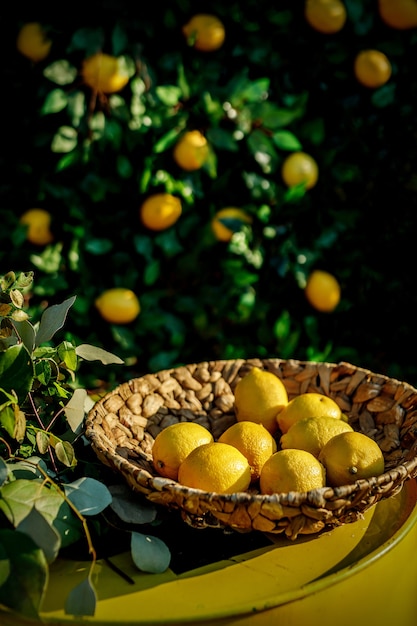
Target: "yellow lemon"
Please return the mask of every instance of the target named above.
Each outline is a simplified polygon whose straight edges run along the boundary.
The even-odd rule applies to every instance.
[[[305,18],[312,28],[324,34],[332,34],[341,30],[346,22],[347,14],[344,4],[339,0],[306,0],[304,9],[305,13]]]
[[[339,303],[341,298],[341,288],[337,279],[331,273],[317,269],[312,271],[308,278],[304,292],[307,299],[311,305],[319,311],[328,313],[333,311]]]
[[[44,246],[52,242],[54,237],[50,229],[51,220],[51,216],[49,212],[40,208],[34,208],[28,210],[20,216],[20,223],[24,224],[27,228],[26,236],[27,240],[36,245]]]
[[[212,230],[217,240],[225,242],[230,241],[234,233],[240,230],[244,224],[252,224],[252,217],[243,210],[236,207],[225,207],[217,212],[213,218],[211,224]]]
[[[251,469],[251,480],[253,482],[259,479],[262,468],[265,462],[271,455],[277,451],[277,445],[275,440],[268,430],[261,424],[248,421],[236,422],[231,426],[219,437],[218,441],[222,443],[226,443],[235,447],[247,458]]]
[[[149,196],[142,204],[140,210],[140,218],[144,226],[152,230],[159,231],[165,230],[177,222],[182,213],[182,207],[180,199],[168,193],[161,193]]]
[[[235,399],[235,410],[237,421],[249,421],[262,424],[271,434],[275,433],[278,427],[276,419],[277,415],[288,403],[288,397],[286,389],[280,378],[271,372],[261,369],[257,367],[253,367],[245,376],[240,379],[236,386],[234,391]]]
[[[369,88],[374,89],[382,86],[390,79],[392,72],[392,68],[391,63],[386,55],[382,51],[370,49],[361,51],[356,57],[354,63],[354,73],[358,81],[363,85]]]
[[[353,432],[353,428],[342,419],[337,419],[327,416],[319,417],[308,417],[295,422],[286,433],[281,436],[280,441],[280,445],[282,449],[293,448],[306,450],[318,458],[320,452],[323,447],[332,437],[343,432]]]
[[[225,38],[225,29],[221,20],[214,15],[202,13],[195,15],[183,26],[182,31],[187,40],[188,44],[198,50],[208,52],[216,50],[223,45]]]
[[[81,75],[85,84],[89,86],[94,91],[107,94],[121,91],[125,87],[128,82],[130,77],[123,57],[118,58],[104,53],[98,53],[82,61]]]
[[[309,189],[315,186],[318,180],[319,171],[316,161],[309,154],[299,151],[290,154],[284,161],[281,172],[283,180],[288,187],[291,187],[302,184],[305,186],[305,189]]]
[[[161,476],[177,480],[178,478],[178,470],[181,464],[190,453],[196,448],[201,445],[213,442],[213,437],[210,431],[198,423],[190,422],[179,422],[171,425],[159,432],[155,439],[152,449],[153,464],[155,469]]]
[[[287,404],[277,416],[277,422],[282,434],[286,433],[294,423],[304,418],[311,417],[320,417],[327,416],[332,418],[341,419],[342,415],[341,409],[333,399],[320,393],[312,392],[307,392],[294,397]]]
[[[314,455],[304,450],[292,449],[286,449],[274,453],[265,463],[262,470],[260,478],[260,490],[262,494],[285,493],[292,491],[303,492],[318,488],[325,487],[326,481],[325,468]]]
[[[383,454],[377,443],[372,439],[363,433],[353,431],[342,433],[329,440],[322,449],[319,456],[319,461],[326,467],[327,484],[334,487],[350,484],[360,479],[366,479],[384,473],[385,462]]]
[[[203,134],[197,130],[192,130],[184,133],[176,143],[173,150],[173,159],[181,169],[188,171],[194,171],[203,167],[209,156],[209,148],[207,140]]]
[[[378,7],[379,15],[386,24],[392,28],[403,30],[417,27],[417,4],[416,0],[378,0]]]
[[[185,486],[206,491],[220,493],[234,493],[248,490],[251,480],[251,469],[248,461],[238,449],[226,443],[214,442],[196,447],[180,465],[178,473],[178,481]]]
[[[48,56],[51,48],[52,42],[47,35],[45,30],[41,24],[37,22],[30,22],[23,25],[19,31],[16,42],[17,50],[22,54],[34,62],[39,62]]]
[[[135,320],[140,312],[140,303],[135,293],[129,289],[120,287],[106,290],[99,295],[95,301],[95,305],[100,314],[107,322],[117,324],[127,324]]]

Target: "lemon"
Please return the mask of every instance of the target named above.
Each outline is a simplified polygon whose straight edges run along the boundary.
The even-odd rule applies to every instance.
[[[139,301],[135,293],[129,289],[121,287],[106,289],[95,299],[95,305],[103,319],[110,323],[119,324],[128,324],[135,320],[141,310]]]
[[[379,15],[386,24],[392,28],[402,30],[410,29],[417,27],[417,3],[413,0],[378,0],[378,7]]]
[[[310,155],[300,151],[290,154],[284,161],[282,167],[281,173],[283,180],[288,187],[304,184],[306,190],[313,187],[317,184],[319,173],[318,165],[314,158]]]
[[[39,22],[29,22],[24,24],[19,31],[16,42],[17,50],[22,54],[34,62],[39,62],[46,58],[50,52],[52,41],[47,35],[45,28]]]
[[[225,29],[223,23],[217,16],[209,14],[202,13],[194,15],[183,27],[182,31],[187,40],[188,44],[198,50],[208,52],[216,50],[223,45],[225,38]]]
[[[294,423],[304,418],[311,417],[321,417],[326,416],[338,419],[341,419],[342,415],[341,409],[333,399],[320,393],[312,392],[307,392],[299,395],[290,400],[277,417],[277,422],[282,434],[285,434]]]
[[[262,468],[265,462],[271,455],[277,451],[277,445],[275,440],[268,430],[261,424],[248,421],[242,421],[234,424],[227,429],[218,439],[219,442],[226,443],[235,447],[247,458],[251,469],[251,480],[253,482],[259,479]]]
[[[192,422],[179,422],[171,425],[159,432],[155,439],[152,449],[153,464],[155,469],[161,476],[177,480],[179,467],[186,457],[196,448],[204,444],[210,443],[214,440],[211,432],[200,424]]]
[[[385,464],[383,454],[377,443],[372,439],[363,433],[353,431],[342,433],[332,438],[322,449],[318,458],[326,468],[327,482],[330,486],[334,487],[354,483],[356,480],[369,478],[373,476],[377,476],[383,473]]]
[[[143,202],[140,208],[140,218],[144,226],[151,230],[158,231],[165,230],[175,224],[182,214],[182,206],[179,198],[169,193],[158,193],[150,196]]]
[[[339,283],[335,276],[327,271],[317,269],[312,271],[308,277],[304,293],[310,304],[319,311],[328,313],[333,311],[336,308],[340,301],[341,295],[341,288]]]
[[[326,483],[326,478],[325,469],[321,462],[313,455],[305,450],[291,449],[285,449],[274,453],[265,463],[262,470],[260,478],[260,490],[262,494],[285,493],[292,491],[304,492],[314,489],[324,487]]]
[[[218,241],[229,242],[235,232],[239,232],[244,224],[252,224],[252,217],[243,210],[237,207],[226,207],[219,210],[214,216],[211,222],[211,227],[214,234]]]
[[[320,452],[323,447],[332,437],[343,432],[353,432],[353,428],[342,419],[337,419],[327,416],[311,417],[304,418],[294,423],[285,434],[280,437],[280,445],[282,449],[293,448],[306,450],[318,458]]]
[[[194,171],[203,167],[209,156],[209,148],[207,140],[203,134],[197,130],[192,130],[184,133],[176,143],[173,150],[173,158],[174,160],[180,168],[186,171]]]
[[[222,493],[230,493],[246,491],[251,483],[251,471],[249,463],[245,456],[235,447],[225,443],[217,442],[212,442],[197,447],[190,453],[180,465],[178,473],[178,481],[185,486],[211,492]]]
[[[392,66],[390,61],[384,53],[378,50],[369,49],[361,51],[356,57],[354,63],[354,72],[355,76],[360,83],[366,87],[373,89],[379,88],[386,83],[390,79],[392,72]]]
[[[310,26],[319,32],[325,34],[332,34],[341,30],[345,24],[347,17],[347,12],[343,3],[339,0],[306,0],[304,9],[305,13],[305,17]]]
[[[23,213],[20,218],[20,223],[27,226],[26,238],[30,242],[36,245],[44,246],[52,242],[54,237],[50,229],[51,220],[51,216],[49,212],[40,208],[32,208]]]
[[[263,424],[266,429],[273,435],[276,431],[278,427],[276,419],[277,415],[288,403],[288,397],[286,389],[280,378],[271,372],[261,369],[257,367],[253,367],[245,376],[240,379],[236,386],[234,391],[235,399],[235,410],[237,421],[249,421]]]
[[[108,94],[119,92],[127,85],[130,77],[123,57],[116,57],[100,52],[84,60],[82,66],[81,73],[84,83],[96,92]]]

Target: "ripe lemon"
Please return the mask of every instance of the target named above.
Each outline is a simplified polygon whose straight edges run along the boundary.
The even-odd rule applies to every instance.
[[[316,270],[312,271],[307,280],[304,292],[307,299],[312,306],[321,312],[331,312],[336,308],[340,301],[341,297],[341,288],[339,283],[335,276],[325,270]]]
[[[110,323],[119,324],[127,324],[135,320],[140,312],[140,303],[135,293],[129,289],[120,287],[106,290],[97,297],[95,301],[95,305],[103,319]]]
[[[342,414],[341,409],[335,401],[331,398],[322,394],[314,392],[307,392],[294,397],[288,403],[277,416],[277,422],[282,434],[287,433],[291,426],[300,420],[308,417],[319,418],[325,416],[337,419],[342,419]]]
[[[52,41],[48,37],[45,30],[41,24],[37,22],[31,22],[23,25],[18,33],[16,43],[17,50],[22,54],[34,62],[38,62],[44,59],[48,56],[52,45]]]
[[[107,94],[118,92],[125,87],[129,80],[129,74],[122,57],[118,58],[104,53],[98,53],[82,61],[81,73],[84,83],[96,92]]]
[[[280,437],[280,445],[282,449],[293,448],[305,450],[318,457],[321,450],[328,441],[334,436],[343,432],[353,432],[353,428],[346,422],[342,419],[337,419],[328,416],[310,417],[304,418],[294,423],[285,434]]]
[[[34,208],[28,210],[21,215],[19,222],[27,226],[26,238],[30,242],[36,245],[44,246],[52,242],[54,237],[50,229],[51,221],[51,216],[49,212],[40,208]]]
[[[372,89],[380,87],[386,83],[390,79],[392,72],[392,66],[387,56],[382,51],[370,49],[361,51],[356,57],[354,63],[354,73],[358,81],[363,85]]]
[[[178,422],[167,427],[159,432],[155,439],[152,450],[153,464],[156,471],[162,476],[176,480],[178,479],[178,470],[181,464],[190,453],[196,448],[204,444],[210,443],[214,440],[211,432],[201,425],[193,422]]]
[[[300,151],[289,155],[284,161],[281,172],[283,180],[288,187],[292,187],[297,185],[304,184],[305,188],[309,189],[315,186],[318,180],[318,165],[312,156]]]
[[[358,432],[347,432],[334,436],[322,449],[319,456],[320,462],[326,467],[327,484],[334,487],[353,483],[357,480],[361,479],[365,479],[382,474],[384,471],[384,457],[382,452],[377,443],[365,434]]]
[[[182,213],[182,205],[179,198],[168,193],[158,193],[150,196],[142,203],[140,210],[140,218],[144,226],[152,230],[159,231],[165,230],[173,225],[178,220]]]
[[[234,391],[235,399],[235,410],[237,421],[249,421],[262,424],[272,435],[278,429],[276,418],[277,414],[288,404],[288,397],[286,389],[282,381],[273,373],[254,366],[245,376],[240,379],[236,386]]]
[[[188,171],[194,171],[203,167],[209,156],[209,148],[207,140],[203,134],[197,130],[192,130],[184,133],[176,143],[173,150],[173,159],[181,169]]]
[[[321,33],[328,34],[336,33],[342,29],[347,19],[347,13],[344,4],[339,0],[306,0],[305,5],[305,17],[310,26]]]
[[[265,463],[262,470],[260,478],[260,490],[262,494],[285,493],[292,491],[304,492],[314,489],[324,487],[326,482],[325,468],[316,457],[307,451],[294,449],[286,449],[274,453]]]
[[[396,29],[403,30],[417,27],[417,4],[416,0],[378,0],[378,9],[381,19],[389,26]]]
[[[248,461],[238,449],[226,443],[214,442],[196,447],[180,465],[178,473],[178,481],[185,486],[211,492],[222,493],[234,493],[248,490],[251,480],[251,469]]]
[[[262,468],[265,462],[271,455],[277,451],[277,445],[275,439],[263,425],[248,421],[236,422],[231,426],[219,437],[218,441],[222,443],[226,443],[235,447],[247,458],[251,469],[251,480],[253,482],[259,479]]]
[[[225,29],[221,20],[212,14],[195,14],[183,27],[182,31],[186,38],[189,45],[200,51],[210,52],[218,49],[223,45],[225,38]]]
[[[225,242],[230,241],[234,233],[239,231],[244,224],[252,224],[252,217],[243,210],[236,207],[227,207],[218,211],[213,218],[211,222],[211,228],[217,240]]]

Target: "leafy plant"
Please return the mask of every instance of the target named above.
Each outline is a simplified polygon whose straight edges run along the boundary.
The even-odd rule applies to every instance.
[[[69,595],[65,608],[67,613],[77,615],[94,615],[96,596],[91,574],[97,558],[89,520],[103,524],[107,521],[100,515],[110,508],[126,523],[152,522],[157,515],[153,507],[129,504],[127,489],[117,485],[111,490],[100,478],[89,475],[83,455],[83,420],[93,401],[85,390],[77,385],[78,369],[83,362],[99,360],[103,365],[124,363],[120,358],[102,349],[87,344],[75,345],[66,339],[55,345],[53,340],[64,325],[68,314],[75,301],[75,296],[45,309],[38,323],[32,323],[24,308],[25,300],[32,287],[33,272],[15,274],[12,270],[0,278],[0,570],[0,605],[31,617],[38,617],[48,582],[48,568],[64,549],[84,538],[91,563],[85,578]],[[169,565],[170,551],[160,539],[131,530],[131,552],[133,561],[139,569],[150,572],[164,571]],[[82,469],[77,471],[81,459]]]

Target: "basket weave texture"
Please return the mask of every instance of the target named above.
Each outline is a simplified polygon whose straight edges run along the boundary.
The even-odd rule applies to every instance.
[[[152,502],[180,510],[184,521],[195,527],[214,526],[285,534],[291,538],[352,522],[362,518],[365,511],[381,500],[396,494],[407,480],[417,475],[417,389],[408,384],[344,362],[339,364],[271,358],[211,361],[192,364],[145,375],[122,384],[97,402],[86,417],[86,435],[98,458],[122,477],[134,491],[142,493]],[[208,428],[216,439],[236,420],[234,409],[234,390],[237,383],[254,366],[270,371],[282,379],[290,399],[304,392],[318,392],[333,398],[347,416],[352,427],[376,440],[385,457],[385,474],[336,488],[325,487],[304,493],[296,492],[262,495],[254,489],[246,493],[221,494],[192,489],[157,474],[152,465],[152,447],[154,439],[161,430],[178,421],[194,421]]]

